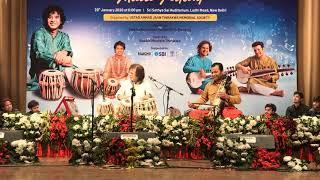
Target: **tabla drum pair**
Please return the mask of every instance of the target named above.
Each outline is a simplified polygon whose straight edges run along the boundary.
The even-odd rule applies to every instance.
[[[56,70],[50,69],[42,72],[39,77],[39,82],[40,94],[43,99],[50,100],[57,100],[61,98],[65,87],[65,83],[64,74],[63,72]]]
[[[135,102],[134,105],[133,110],[135,111],[132,113],[139,115],[157,115],[158,113],[156,103],[154,98],[149,98],[148,100],[144,100],[139,102]],[[119,105],[117,113],[119,114],[128,115],[130,114],[131,105],[131,101],[128,99],[120,101],[120,105]]]
[[[73,71],[71,77],[71,81],[70,83],[73,88],[76,92],[78,94],[86,98],[92,98],[92,93],[95,96],[99,93],[100,87],[102,83],[102,76],[101,78],[102,71],[99,69],[82,69],[78,68]]]

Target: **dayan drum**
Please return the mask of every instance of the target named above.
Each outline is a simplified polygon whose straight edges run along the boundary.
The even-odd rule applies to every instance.
[[[99,92],[102,81],[101,80],[101,75],[102,71],[99,69],[82,69],[78,68],[73,71],[71,78],[71,85],[73,88],[77,93],[78,94],[86,98],[91,98],[92,96],[92,91],[94,92],[94,96],[96,96]]]
[[[107,115],[111,115],[114,114],[114,107],[110,99],[107,99],[97,105],[97,111],[98,115],[103,115],[103,116]]]
[[[134,104],[134,108],[136,109],[137,114],[142,115],[157,115],[158,113],[157,107],[156,103],[155,98],[150,98],[148,99],[143,101],[137,102]]]
[[[120,105],[119,105],[117,113],[120,114],[126,115],[130,115],[131,107],[131,101],[128,99],[124,99],[126,100],[122,100],[120,101]]]
[[[61,98],[62,96],[63,90],[65,86],[65,84],[64,73],[57,70],[46,70],[42,72],[39,77],[39,81],[40,93],[41,97],[47,100],[57,100]]]
[[[109,78],[107,82],[107,86],[106,84],[104,91],[105,89],[105,95],[110,97],[111,96],[115,96],[120,87],[120,84],[118,80],[114,78]]]

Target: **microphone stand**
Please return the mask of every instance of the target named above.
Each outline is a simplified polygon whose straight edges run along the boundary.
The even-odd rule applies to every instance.
[[[91,111],[92,109],[91,116],[92,120],[91,121],[91,127],[92,125],[91,130],[91,139],[93,144],[94,136],[94,129],[93,131],[94,122],[93,124],[94,118],[94,95],[95,91],[94,88],[96,83],[91,77],[90,79],[92,83],[91,84],[91,96],[92,94],[91,103]]]
[[[134,97],[136,94],[135,95],[134,83],[132,83],[132,85],[131,92],[132,90],[131,95],[131,100],[130,115],[130,131],[133,132],[133,128],[132,124],[133,120],[133,105],[134,105],[133,101]]]
[[[184,95],[180,92],[179,92],[176,90],[165,84],[158,81],[150,76],[149,75],[149,79],[160,84],[161,84],[161,85],[166,87],[167,96],[167,100],[165,114],[169,113],[168,112],[169,104],[170,95],[170,91],[173,91],[178,94],[182,96]]]

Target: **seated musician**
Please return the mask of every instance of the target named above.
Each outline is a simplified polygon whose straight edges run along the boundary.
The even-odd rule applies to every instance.
[[[131,99],[132,92],[134,91],[134,97],[133,101],[135,102],[139,102],[153,97],[150,84],[145,79],[145,72],[143,66],[139,64],[132,64],[129,68],[129,80],[125,80],[116,94],[116,98],[121,101],[122,100]]]
[[[119,41],[114,44],[114,55],[108,58],[106,64],[105,63],[104,73],[103,75],[105,83],[109,78],[113,78],[118,80],[125,79],[127,78],[128,74],[128,70],[131,64],[131,62],[125,54],[124,52],[125,50],[125,43],[121,42],[123,41]]]
[[[212,61],[207,57],[211,51],[212,50],[212,46],[210,42],[205,40],[203,41],[202,41],[198,44],[197,49],[198,54],[189,58],[186,62],[183,68],[183,72],[188,74],[186,80],[187,78],[187,83],[190,89],[193,94],[201,94],[207,84],[211,79],[206,77],[206,73],[210,73],[210,68],[212,64]],[[192,87],[191,81],[190,79],[191,73],[195,73],[193,72],[199,73],[199,76],[204,79],[203,80],[199,86],[200,87]]]
[[[66,21],[66,17],[63,10],[60,6],[50,5],[43,11],[42,20],[43,26],[33,33],[31,41],[30,57],[31,61],[31,66],[29,72],[31,79],[27,84],[29,90],[38,90],[38,82],[40,74],[45,70],[49,69],[53,69],[61,71],[64,71],[67,76],[71,74],[72,68],[77,67],[73,63],[72,58],[73,54],[69,37],[67,33],[61,31]]]
[[[224,103],[224,107],[222,107],[217,115],[221,115],[222,114],[223,116],[228,115],[228,112],[224,111],[225,107],[234,107],[233,104],[239,104],[241,101],[241,99],[239,91],[236,85],[231,80],[225,84],[221,84],[224,76],[223,69],[223,65],[220,63],[215,63],[211,66],[211,70],[213,81],[207,84],[204,91],[201,95],[199,99],[194,103],[190,103],[188,104],[190,108],[196,108],[200,105],[198,104],[205,104],[208,100],[212,106],[218,107]],[[240,114],[242,113],[238,110],[235,111],[239,112]],[[237,108],[232,108],[235,109]]]
[[[264,46],[263,42],[261,42],[257,41],[252,44],[252,47],[254,51],[255,55],[248,58],[236,64],[236,69],[241,71],[245,74],[251,74],[252,70],[256,70],[270,68],[275,70],[275,72],[278,72],[278,66],[275,60],[265,54],[264,50]],[[269,95],[284,97],[284,91],[282,90],[276,89],[279,87],[276,83],[279,78],[279,75],[280,74],[276,73],[271,75],[269,74],[265,75],[261,77],[250,77],[247,83],[247,86],[245,87],[240,86],[239,88],[240,92],[253,93],[255,93],[268,96]]]

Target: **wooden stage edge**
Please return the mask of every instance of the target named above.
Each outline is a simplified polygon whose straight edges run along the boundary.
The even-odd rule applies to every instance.
[[[211,162],[208,160],[196,160],[172,159],[168,159],[167,161],[168,167],[164,167],[148,168],[151,169],[162,169],[171,168],[202,169],[210,169],[214,170],[229,169],[245,171],[251,171],[252,169],[237,168],[221,167],[216,168],[211,166]],[[46,167],[50,167],[67,166],[78,167],[72,165],[68,163],[69,158],[40,158],[39,157],[40,161],[39,163],[27,164],[16,164],[0,165],[0,168],[5,167],[30,167],[34,166],[41,167],[41,166]],[[94,166],[96,165],[82,165],[84,166],[79,165],[82,167],[92,167],[110,169],[125,169],[127,168],[123,167],[112,165]],[[312,163],[310,168],[312,169],[309,171],[320,171],[320,167],[318,165],[318,167],[313,163]],[[275,171],[279,171],[288,172],[288,170],[284,169],[283,168]],[[260,170],[254,170],[256,171],[260,171]],[[261,171],[265,171],[266,170],[262,170]]]

